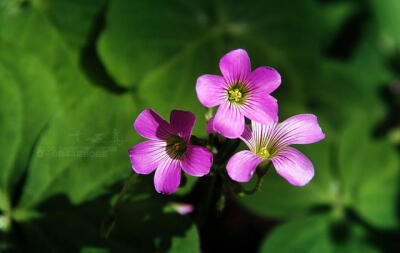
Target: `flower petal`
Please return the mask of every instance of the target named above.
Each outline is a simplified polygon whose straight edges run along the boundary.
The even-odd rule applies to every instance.
[[[188,111],[174,110],[173,110],[170,115],[170,125],[174,133],[179,135],[181,137],[187,142],[189,141],[195,121],[195,117],[193,113]]]
[[[226,81],[230,84],[245,81],[247,77],[251,71],[251,65],[249,57],[246,51],[242,49],[237,49],[232,51],[231,51],[225,55],[220,59],[219,66],[222,73]]]
[[[202,176],[208,174],[212,165],[213,161],[213,156],[211,152],[207,149],[203,147],[194,145],[188,145],[187,152],[184,158],[181,163],[182,167],[183,170],[188,174],[192,176]]]
[[[159,165],[155,173],[154,178],[154,182],[155,188],[158,193],[169,194],[170,194],[174,193],[177,189],[180,183],[181,173],[180,164],[180,160],[164,159]]]
[[[314,174],[314,168],[310,160],[306,156],[296,149],[290,147],[286,147],[278,153],[276,157],[271,158],[271,159],[278,174],[285,178],[287,181],[293,185],[300,186],[304,186],[313,178]]]
[[[137,132],[143,137],[150,139],[158,139],[165,140],[172,132],[170,127],[168,123],[156,112],[152,109],[147,109],[142,112],[138,116],[134,123],[134,127]]]
[[[312,114],[300,114],[291,117],[287,119],[278,125],[276,129],[274,138],[277,142],[280,147],[285,146],[293,144],[307,144],[316,142],[322,140],[325,136],[320,127],[317,120],[316,116]]]
[[[148,174],[155,170],[158,165],[162,159],[168,157],[165,151],[165,147],[166,143],[162,141],[156,140],[150,140],[138,144],[129,150],[130,159],[132,164],[132,168],[136,173],[141,174]]]
[[[214,127],[214,118],[216,117],[211,117],[208,122],[206,128],[207,135],[208,134],[215,132]]]
[[[227,171],[230,178],[238,182],[248,182],[251,178],[258,164],[262,162],[265,159],[260,158],[250,151],[244,150],[246,151],[241,151],[232,156],[228,162],[227,167]]]
[[[186,215],[193,212],[194,211],[194,207],[193,205],[188,203],[177,202],[172,204],[172,208],[179,214],[182,215]]]
[[[259,122],[265,125],[270,125],[268,124],[274,123],[278,121],[278,107],[277,100],[270,95],[262,94],[252,94],[247,100],[243,110],[246,117],[254,121]]]
[[[246,83],[248,84],[249,88],[257,92],[261,92],[265,94],[269,94],[279,87],[281,83],[281,77],[277,70],[273,68],[269,67],[260,67],[256,69],[248,76]]]
[[[214,130],[224,136],[228,138],[237,138],[243,133],[245,124],[245,120],[240,108],[238,106],[227,104],[229,103],[224,103],[220,105],[220,106],[214,118]]]
[[[209,74],[200,76],[197,80],[196,87],[196,92],[200,103],[207,107],[213,107],[218,105],[222,103],[222,102],[226,96],[226,89],[227,85],[224,78],[220,76],[214,75],[207,75]]]
[[[239,138],[247,145],[250,150],[253,150],[252,133],[251,129],[246,125],[245,124],[245,128],[242,134]]]
[[[276,123],[272,121],[267,125],[265,125],[255,121],[251,121],[252,129],[252,137],[250,141],[252,145],[252,149],[250,150],[254,151],[261,147],[269,146],[267,145],[271,143],[271,138],[273,135],[275,129]]]

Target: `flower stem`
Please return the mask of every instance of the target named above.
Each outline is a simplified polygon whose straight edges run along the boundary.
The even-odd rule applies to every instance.
[[[133,173],[130,177],[125,183],[116,201],[108,212],[103,219],[101,226],[101,230],[100,232],[102,237],[106,239],[108,238],[115,224],[116,218],[117,213],[121,204],[123,198],[125,194],[126,194],[130,187],[133,183],[137,175],[137,174]]]
[[[240,193],[246,194],[244,195],[249,195],[253,194],[258,191],[261,187],[262,183],[262,177],[261,177],[257,175],[257,180],[254,187],[252,189],[246,190],[248,189],[242,189],[244,190]]]
[[[268,171],[271,166],[272,163],[268,160],[266,160],[266,161],[260,164],[256,171],[257,179],[257,180],[254,187],[253,188],[249,190],[243,189],[244,190],[240,193],[247,195],[253,194],[259,190],[261,188],[262,184],[262,179],[263,177]]]

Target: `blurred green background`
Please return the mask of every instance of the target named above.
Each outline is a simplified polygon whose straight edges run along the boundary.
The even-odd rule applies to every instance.
[[[94,253],[117,252],[198,252],[275,252],[400,252],[399,201],[400,91],[400,0],[293,0],[265,1],[103,0],[0,0],[0,252],[71,252]],[[205,138],[205,110],[196,98],[195,83],[198,76],[207,73],[219,74],[218,63],[220,57],[234,48],[245,48],[249,53],[253,68],[267,65],[275,68],[282,74],[282,85],[273,94],[279,101],[281,119],[300,113],[316,113],[327,138],[321,142],[299,148],[313,160],[316,175],[312,182],[303,188],[291,186],[272,170],[265,176],[262,189],[254,195],[241,198],[229,196],[224,210],[219,213],[205,211],[198,204],[203,197],[195,178],[185,177],[177,195],[163,196],[154,193],[151,176],[137,178],[118,215],[112,232],[107,240],[100,237],[100,225],[125,181],[132,173],[128,152],[130,147],[142,140],[133,130],[132,123],[141,110],[150,106],[167,118],[171,109],[193,110],[197,118],[194,134]],[[171,207],[172,202],[186,202],[195,204],[195,216],[180,216]],[[192,218],[204,217],[202,222]]]

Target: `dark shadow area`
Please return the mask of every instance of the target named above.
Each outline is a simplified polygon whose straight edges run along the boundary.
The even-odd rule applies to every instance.
[[[384,86],[379,92],[383,102],[384,102],[387,110],[386,116],[382,122],[378,125],[374,131],[374,136],[381,137],[387,134],[392,128],[400,126],[400,80],[394,80],[389,84]]]
[[[110,208],[110,195],[103,196],[79,205],[73,205],[65,195],[58,195],[49,199],[37,209],[44,215],[42,217],[25,223],[13,224],[13,230],[8,239],[10,243],[7,252],[30,252],[34,253],[53,252],[78,252],[83,248],[92,248],[107,249],[111,252],[165,252],[171,247],[172,237],[183,236],[192,225],[190,219],[173,212],[167,213],[163,211],[166,199],[151,192],[150,196],[136,200],[126,200],[119,209],[113,231],[108,239],[103,239],[100,235],[100,227],[104,216]],[[141,188],[143,186],[139,185],[135,187]],[[120,189],[120,186],[114,189]]]
[[[252,213],[244,208],[236,201],[234,196],[228,194],[222,211],[218,206],[220,205],[220,194],[213,194],[210,200],[204,193],[211,192],[216,193],[221,192],[222,183],[219,177],[214,183],[214,187],[210,182],[210,178],[200,178],[193,192],[184,200],[195,205],[195,213],[193,215],[199,229],[201,246],[201,250],[205,253],[222,252],[258,252],[261,243],[265,237],[277,224],[276,220],[269,219],[260,217]]]
[[[110,92],[117,94],[121,94],[128,91],[128,89],[122,87],[110,76],[100,58],[97,51],[97,42],[101,33],[104,29],[106,25],[106,17],[108,6],[108,1],[99,12],[95,18],[93,22],[91,30],[85,45],[82,49],[80,57],[80,63],[82,70],[89,79],[91,80],[93,84],[97,85],[105,89]]]
[[[201,236],[204,252],[257,252],[266,235],[277,225],[277,221],[270,219],[259,217],[240,206],[233,198],[228,198],[224,211],[220,214],[211,216],[205,225],[202,227],[200,236]]]
[[[362,8],[347,20],[343,24],[339,30],[339,32],[336,37],[331,43],[326,50],[326,56],[343,60],[350,59],[354,51],[358,46],[362,38],[363,33],[368,23],[370,16],[367,7],[365,3],[361,3],[358,5]],[[333,2],[332,0],[328,2]]]
[[[330,228],[330,234],[333,241],[337,244],[342,244],[346,242],[349,238],[350,234],[350,224],[344,220],[336,223],[333,223],[331,227]]]
[[[366,243],[374,246],[381,250],[381,252],[386,252],[391,253],[400,252],[400,244],[398,243],[400,240],[400,232],[398,228],[394,229],[379,229],[375,227],[368,223],[363,219],[355,212],[351,210],[347,210],[347,215],[350,221],[363,227],[368,233],[364,238]]]
[[[191,193],[184,198],[184,202],[192,203],[195,207],[195,211],[192,216],[198,226],[200,235],[201,249],[203,253],[224,252],[257,252],[266,234],[277,224],[277,220],[263,218],[252,213],[240,205],[233,194],[237,190],[242,189],[239,183],[234,182],[229,179],[225,168],[227,160],[234,154],[240,143],[239,139],[227,139],[218,134],[210,134],[208,140],[218,151],[214,158],[214,165],[213,174],[199,178],[195,187]],[[191,142],[200,145],[205,141],[192,136]],[[232,182],[229,187],[227,181]]]
[[[391,70],[397,74],[398,75],[400,75],[400,49],[397,49],[390,58],[389,60],[390,62]]]

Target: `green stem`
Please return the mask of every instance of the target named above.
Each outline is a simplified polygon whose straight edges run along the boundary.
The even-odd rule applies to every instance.
[[[125,183],[115,203],[111,208],[110,210],[105,216],[102,223],[101,228],[101,232],[100,232],[102,237],[107,239],[109,236],[115,224],[116,216],[120,206],[123,198],[133,183],[137,175],[138,174],[132,174],[128,180]]]
[[[248,195],[254,194],[256,192],[261,188],[262,182],[262,177],[261,177],[257,175],[257,180],[254,187],[252,189],[246,190],[248,189],[243,189],[243,191],[241,193]]]
[[[259,190],[260,190],[262,183],[262,179],[263,177],[268,171],[271,166],[272,163],[268,160],[266,160],[258,166],[258,167],[255,174],[257,175],[257,180],[254,187],[252,189],[248,190],[245,189],[241,192],[244,194],[248,195],[253,194]]]
[[[125,184],[124,184],[123,188],[120,193],[116,202],[113,206],[112,209],[113,212],[116,212],[118,209],[121,203],[121,201],[123,197],[126,193],[130,187],[133,183],[137,175],[138,174],[132,174]]]

